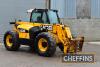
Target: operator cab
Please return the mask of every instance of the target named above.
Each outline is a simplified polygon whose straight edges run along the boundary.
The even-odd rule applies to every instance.
[[[51,24],[59,24],[60,22],[58,15],[58,11],[57,10],[53,10],[49,9],[51,10],[47,9],[35,9],[33,10],[32,10],[30,18],[30,22],[37,23]]]

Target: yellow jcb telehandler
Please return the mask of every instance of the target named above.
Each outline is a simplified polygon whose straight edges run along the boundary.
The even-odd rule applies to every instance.
[[[20,45],[27,45],[31,47],[31,49],[32,49],[41,56],[45,56],[48,57],[53,56],[56,50],[57,45],[58,46],[64,54],[71,53],[75,53],[79,51],[83,51],[82,50],[84,39],[84,37],[73,38],[72,33],[71,35],[70,28],[68,26],[64,25],[61,23],[58,15],[58,11],[57,10],[47,9],[33,9],[35,10],[31,10],[30,20],[29,22],[19,21],[14,22],[10,22],[10,24],[14,24],[12,25],[14,26],[12,31],[7,31],[4,36],[4,44],[6,49],[10,51],[15,51],[19,49]]]

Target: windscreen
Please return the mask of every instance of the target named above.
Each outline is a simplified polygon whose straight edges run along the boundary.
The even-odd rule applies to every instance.
[[[57,12],[52,10],[50,11],[48,11],[48,16],[51,24],[54,24],[59,23],[57,15]]]

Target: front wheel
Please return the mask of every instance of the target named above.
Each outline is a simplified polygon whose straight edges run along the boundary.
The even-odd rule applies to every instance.
[[[35,46],[37,48],[37,52],[40,56],[44,56],[48,57],[53,56],[56,50],[56,42],[52,36],[51,35],[53,34],[42,32],[44,33],[41,33],[36,37],[35,42],[36,43]]]
[[[4,44],[6,49],[10,51],[14,51],[18,50],[20,46],[18,40],[18,34],[15,32],[7,31],[4,36]]]

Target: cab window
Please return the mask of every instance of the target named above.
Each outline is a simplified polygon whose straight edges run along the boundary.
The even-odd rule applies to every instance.
[[[42,17],[43,23],[47,23],[48,25],[49,22],[47,18],[47,16],[45,12],[44,11]]]
[[[57,15],[57,12],[53,11],[48,11],[48,16],[51,24],[59,23]]]
[[[50,24],[49,23],[49,22],[47,18],[46,12],[33,12],[31,18],[31,22],[40,23]]]
[[[31,17],[31,22],[38,22],[38,23],[42,22],[42,13],[40,12],[34,12]]]

